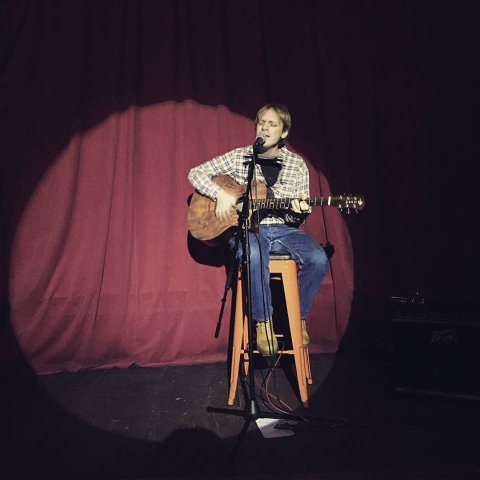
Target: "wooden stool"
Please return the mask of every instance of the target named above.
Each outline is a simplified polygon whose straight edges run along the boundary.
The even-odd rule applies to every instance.
[[[292,344],[292,350],[283,350],[282,353],[293,355],[295,364],[299,391],[301,400],[304,406],[308,408],[308,399],[307,384],[313,383],[311,372],[308,348],[303,345],[299,291],[298,284],[298,268],[296,262],[287,255],[270,256],[269,268],[272,280],[282,280]],[[233,405],[237,388],[241,356],[243,355],[245,376],[248,374],[248,333],[247,316],[244,310],[244,303],[241,273],[239,268],[237,283],[235,314],[233,339],[231,364],[230,385],[227,405]],[[253,353],[259,353],[256,349]]]

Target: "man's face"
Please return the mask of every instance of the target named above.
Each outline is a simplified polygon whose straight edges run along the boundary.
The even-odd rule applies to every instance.
[[[256,128],[256,136],[264,135],[266,139],[263,149],[268,149],[277,145],[280,140],[286,138],[288,131],[283,131],[283,124],[278,114],[272,109],[268,109],[260,116]]]

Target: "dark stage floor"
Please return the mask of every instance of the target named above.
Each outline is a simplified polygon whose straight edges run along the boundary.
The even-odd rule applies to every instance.
[[[388,388],[388,369],[381,360],[358,352],[311,356],[315,384],[310,387],[311,409],[302,408],[283,370],[279,368],[269,388],[309,421],[299,421],[294,436],[265,439],[253,421],[241,442],[233,464],[229,463],[232,451],[244,423],[243,417],[207,412],[207,407],[226,407],[228,375],[225,363],[179,367],[112,369],[53,374],[37,377],[27,373],[4,374],[2,389],[2,469],[4,478],[125,478],[139,479],[179,477],[222,478],[338,479],[479,479],[480,421],[479,402],[417,395],[399,396]],[[259,376],[264,370],[258,365],[256,371]]]

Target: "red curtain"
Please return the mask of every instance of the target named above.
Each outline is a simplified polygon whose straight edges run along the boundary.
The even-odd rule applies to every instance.
[[[219,338],[214,337],[225,281],[225,271],[220,253],[194,243],[187,233],[187,198],[193,190],[187,180],[188,169],[233,147],[251,144],[254,133],[252,121],[257,109],[269,100],[287,103],[294,119],[290,147],[304,156],[310,169],[312,196],[354,190],[350,157],[347,89],[342,61],[344,14],[342,4],[302,1],[167,1],[86,2],[82,1],[4,2],[2,50],[3,213],[5,246],[3,284],[9,295],[11,326],[23,354],[37,373],[96,367],[175,364],[218,361],[226,358],[230,313],[228,301]],[[304,228],[323,243],[329,242],[335,247],[331,270],[315,302],[310,321],[313,352],[335,352],[348,324],[354,289],[354,252],[343,216],[334,208],[315,209]]]

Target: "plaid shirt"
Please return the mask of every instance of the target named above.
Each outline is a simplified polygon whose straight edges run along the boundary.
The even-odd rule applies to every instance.
[[[189,174],[188,179],[197,191],[215,200],[217,195],[221,188],[212,181],[212,177],[219,175],[228,175],[241,185],[247,184],[248,164],[253,154],[252,146],[238,148],[210,160],[192,169]],[[299,198],[303,195],[309,197],[309,174],[308,169],[302,157],[282,147],[278,158],[282,166],[276,183],[270,188],[275,198]],[[284,223],[283,218],[270,216],[262,220],[262,224]],[[254,179],[266,183],[260,165],[257,164],[254,174]]]

